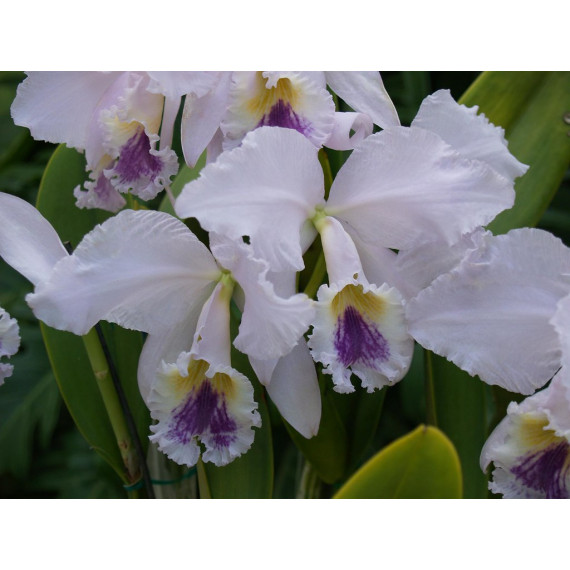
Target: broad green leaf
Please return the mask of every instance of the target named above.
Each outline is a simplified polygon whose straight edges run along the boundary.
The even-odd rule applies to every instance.
[[[81,338],[69,333],[54,330],[42,324],[42,332],[52,367],[63,398],[79,430],[92,447],[102,455],[123,478],[124,470],[114,435]],[[109,217],[108,213],[97,210],[77,209],[72,190],[86,180],[85,163],[83,156],[61,144],[55,151],[45,171],[38,195],[37,208],[52,224],[64,242],[68,241],[75,247],[86,233]],[[148,443],[149,416],[138,390],[136,376],[137,364],[142,344],[141,333],[123,330],[116,326],[104,325],[104,332],[131,409],[144,446]]]
[[[422,425],[412,432],[397,440],[378,453],[351,477],[333,498],[344,499],[415,499],[422,498],[443,499],[461,498],[461,469],[457,453],[448,438],[436,428]]]
[[[14,366],[13,375],[5,380],[5,384],[1,387],[0,412],[0,473],[10,472],[17,477],[24,477],[31,465],[36,444],[43,450],[48,445],[58,420],[61,401],[54,378],[50,371],[49,364],[38,328],[24,323],[20,323],[21,348],[19,352],[8,361]]]
[[[428,353],[433,376],[434,395],[437,425],[450,439],[457,450],[462,466],[464,498],[485,498],[487,494],[487,475],[480,470],[479,463],[480,452],[488,436],[488,414],[487,387],[476,377],[472,377],[442,357]]]

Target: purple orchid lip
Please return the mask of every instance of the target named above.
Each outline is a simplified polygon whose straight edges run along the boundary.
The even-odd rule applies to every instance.
[[[113,170],[114,175],[116,175],[120,184],[133,184],[141,179],[153,181],[159,176],[164,166],[163,161],[157,156],[150,153],[151,149],[150,139],[142,127],[139,127],[134,135],[121,147],[119,158]]]
[[[565,499],[570,497],[567,486],[567,478],[569,466],[568,461],[570,447],[567,441],[561,441],[552,444],[536,452],[527,454],[521,457],[519,463],[511,468],[511,472],[525,487],[537,491],[544,492],[547,499]]]
[[[340,362],[346,367],[359,364],[372,368],[377,364],[388,360],[390,356],[390,347],[387,340],[380,331],[377,323],[383,314],[385,309],[384,301],[372,292],[365,293],[362,285],[349,284],[342,289],[333,300],[331,307],[336,317],[336,324],[333,343]]]
[[[183,403],[175,409],[168,434],[169,438],[186,445],[193,437],[205,434],[210,435],[215,446],[220,447],[227,447],[236,439],[237,425],[235,421],[229,414],[224,396],[213,387],[210,381],[206,377],[197,388],[193,389]]]
[[[271,108],[269,112],[265,114],[256,127],[267,126],[275,126],[294,129],[306,136],[312,131],[310,124],[296,113],[290,103],[279,99]]]
[[[372,368],[376,362],[383,362],[389,359],[390,351],[388,342],[378,330],[375,324],[369,321],[352,306],[348,306],[338,320],[334,337],[334,345],[339,359],[345,367],[358,363]]]

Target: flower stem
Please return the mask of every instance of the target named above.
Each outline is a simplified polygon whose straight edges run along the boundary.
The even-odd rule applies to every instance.
[[[318,258],[308,283],[305,288],[304,293],[310,298],[314,298],[317,291],[321,284],[326,273],[326,264],[324,254],[325,253],[321,250]]]
[[[433,371],[432,360],[432,354],[429,350],[424,350],[425,385],[426,409],[426,423],[430,425],[437,426],[437,416],[435,398],[435,391]]]
[[[94,375],[110,421],[126,471],[127,483],[132,484],[143,478],[149,499],[154,497],[151,480],[146,465],[142,448],[127,402],[109,353],[106,343],[99,325],[97,325],[82,337]]]

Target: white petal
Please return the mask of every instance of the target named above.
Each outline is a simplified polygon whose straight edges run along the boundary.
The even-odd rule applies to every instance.
[[[102,96],[119,76],[120,72],[105,73],[95,72],[29,72],[27,78],[18,86],[17,95],[11,109],[12,116],[16,124],[29,128],[34,138],[54,143],[65,143],[69,146],[79,149],[85,149],[92,116]]]
[[[19,328],[16,319],[11,318],[9,314],[4,309],[0,307],[0,356],[12,356],[18,351],[20,344]]]
[[[218,78],[219,72],[205,71],[148,71],[147,73],[151,79],[148,88],[149,92],[158,93],[168,97],[178,98],[190,94],[194,94],[200,97],[204,95],[213,88]]]
[[[228,111],[220,127],[225,135],[226,148],[234,148],[248,132],[261,126],[277,126],[296,130],[305,136],[317,147],[322,146],[329,137],[333,129],[335,108],[332,97],[326,90],[323,85],[316,82],[314,74],[294,71],[268,72],[234,72]]]
[[[352,150],[354,146],[372,133],[373,129],[373,124],[371,120],[367,115],[360,113],[339,112],[335,114],[335,123],[333,131],[324,145],[335,150]]]
[[[458,154],[437,135],[419,128],[395,127],[367,137],[355,150],[334,179],[326,209],[326,213],[349,223],[365,240],[396,249],[405,249],[422,242],[443,239],[449,244],[456,242],[462,235],[488,223],[501,211],[512,206],[514,199],[514,191],[511,184],[484,163],[468,160]]]
[[[570,372],[570,289],[569,294],[560,300],[557,306],[556,311],[550,322],[554,327],[559,337],[562,353],[562,366],[566,368]]]
[[[367,114],[372,119],[374,123],[383,128],[400,125],[397,112],[384,86],[379,72],[375,71],[326,71],[326,80],[332,90],[356,111]]]
[[[9,364],[1,363],[0,364],[0,386],[4,385],[4,380],[12,375],[13,371],[13,366]]]
[[[441,241],[431,242],[426,242],[408,250],[401,250],[395,258],[393,269],[396,279],[393,283],[389,278],[385,280],[395,286],[408,298],[412,298],[429,285],[441,274],[449,272],[470,255],[470,253],[485,245],[485,236],[491,235],[480,227],[473,232],[465,235],[457,242],[451,245]],[[365,265],[365,271],[369,274],[369,269]]]
[[[234,340],[234,345],[241,351],[254,358],[262,360],[275,358],[287,354],[299,341],[308,328],[314,316],[313,302],[303,293],[284,298],[277,295],[272,284],[267,279],[268,267],[266,263],[252,257],[251,248],[242,243],[225,240],[211,245],[215,257],[224,268],[230,271],[243,290],[245,297],[245,302],[238,336]]]
[[[437,134],[461,154],[471,159],[476,159],[485,162],[512,183],[515,178],[523,175],[529,167],[520,162],[509,152],[503,129],[492,124],[483,114],[477,115],[478,107],[469,108],[454,101],[449,91],[445,90],[440,90],[429,96],[424,100],[412,125],[429,130]]]
[[[186,163],[193,167],[204,150],[209,144],[218,130],[227,108],[231,78],[231,72],[222,72],[218,74],[216,82],[212,87],[211,91],[201,96],[192,93],[186,97],[181,124],[181,138],[183,151]]]
[[[263,127],[251,132],[244,140],[241,146],[220,156],[216,162],[208,165],[202,170],[200,178],[186,185],[176,202],[176,212],[181,217],[196,217],[204,229],[239,240],[245,235],[250,236],[251,243],[258,255],[269,262],[272,270],[279,271],[292,268],[298,270],[303,268],[300,234],[306,220],[311,217],[314,207],[323,201],[324,188],[322,170],[317,157],[318,150],[303,136],[293,130],[270,127]]]
[[[560,346],[556,333],[549,321],[554,313],[557,303],[570,288],[570,251],[560,240],[541,230],[520,229],[503,236],[487,237],[487,246],[475,251],[455,269],[437,279],[407,304],[406,311],[412,336],[425,347],[447,358],[472,375],[478,374],[484,382],[528,395],[546,383],[560,366]]]
[[[188,312],[188,307],[196,302],[202,305],[211,292],[220,272],[211,254],[186,227],[183,223],[170,215],[154,211],[139,211],[125,210],[88,233],[73,254],[58,263],[49,281],[38,286],[35,294],[29,296],[28,301],[39,318],[51,326],[83,335],[102,318],[125,327],[152,333],[163,333],[180,321]]]
[[[0,256],[10,265],[28,279],[35,285],[49,277],[56,263],[68,255],[53,227],[32,205],[10,194],[0,193]]]
[[[314,437],[318,432],[321,415],[321,396],[314,363],[304,340],[294,348],[291,353],[280,359],[274,371],[270,382],[266,388],[269,395],[283,417],[288,423],[306,438]]]

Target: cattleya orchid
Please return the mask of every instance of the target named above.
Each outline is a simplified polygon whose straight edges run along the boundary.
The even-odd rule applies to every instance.
[[[0,307],[0,357],[9,357],[14,355],[18,351],[20,343],[19,328],[16,320],[12,318],[4,309]],[[13,372],[13,366],[7,363],[0,362],[0,386],[4,383],[5,378],[10,377]]]
[[[203,459],[223,465],[248,449],[254,439],[250,428],[260,422],[249,379],[230,367],[229,304],[234,287],[238,283],[245,296],[240,332],[234,341],[236,347],[261,361],[280,357],[291,352],[312,320],[313,309],[307,296],[279,297],[266,279],[267,265],[252,257],[249,245],[212,236],[211,248],[214,255],[179,221],[167,214],[154,211],[124,211],[97,227],[83,239],[72,255],[68,255],[52,227],[33,207],[18,198],[1,194],[3,220],[1,253],[6,260],[35,284],[35,291],[26,298],[37,317],[50,326],[83,336],[101,319],[149,333],[139,362],[139,387],[153,417],[158,420],[153,439],[174,460],[191,465],[195,464],[198,456],[197,437],[207,447]],[[304,378],[303,386],[294,395],[274,392],[275,403],[285,418],[307,438],[317,432],[320,416],[320,395],[314,374]],[[35,272],[34,268],[38,260],[41,271]],[[307,413],[299,416],[299,408]]]
[[[26,80],[19,86],[17,96],[12,106],[12,115],[16,124],[28,127],[35,139],[64,144],[84,152],[90,179],[84,185],[84,189],[77,187],[74,192],[79,208],[99,208],[115,212],[125,205],[124,193],[130,192],[144,200],[152,199],[169,184],[170,178],[178,172],[178,162],[174,152],[171,148],[174,124],[182,96],[192,93],[202,96],[212,85],[216,77],[210,72],[30,72]]]
[[[220,72],[217,84],[205,96],[193,95],[186,98],[181,129],[182,144],[186,162],[193,166],[204,149],[208,147],[209,160],[213,160],[223,151],[237,146],[248,132],[262,126],[275,126],[294,129],[304,135],[317,147],[325,146],[339,150],[351,149],[361,140],[373,132],[373,124],[383,127],[400,125],[399,118],[377,72],[306,72],[249,71],[245,72]],[[327,84],[339,96],[357,112],[336,112],[333,98],[326,88]]]
[[[246,136],[240,148],[227,152],[203,170],[199,179],[186,185],[175,205],[180,217],[196,217],[204,228],[236,240],[247,234],[257,255],[266,259],[274,271],[300,271],[304,266],[302,255],[319,232],[329,275],[329,285],[323,285],[318,292],[318,311],[309,343],[313,356],[332,375],[336,391],[347,392],[354,390],[349,377],[354,372],[369,391],[400,380],[406,372],[411,359],[413,345],[404,316],[404,300],[399,290],[386,284],[384,279],[371,282],[367,276],[385,273],[393,264],[391,248],[406,252],[429,241],[453,246],[464,235],[488,223],[497,214],[514,203],[513,178],[527,170],[508,153],[502,132],[467,108],[458,106],[447,93],[438,93],[423,106],[416,119],[422,126],[388,128],[363,140],[339,171],[325,200],[323,176],[315,147],[295,130],[260,128]],[[478,145],[469,141],[469,133],[453,139],[445,130],[451,121],[479,136]],[[368,267],[364,268],[357,247],[374,249],[380,254],[367,256]],[[484,161],[493,148],[504,160]],[[437,131],[456,145],[451,147]],[[378,266],[387,260],[388,268]]]

